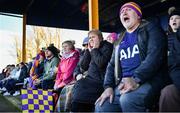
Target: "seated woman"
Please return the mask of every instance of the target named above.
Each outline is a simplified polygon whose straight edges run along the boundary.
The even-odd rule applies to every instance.
[[[82,61],[83,63],[80,65],[83,67],[88,67],[88,73],[86,77],[84,78],[82,78],[75,83],[72,93],[72,112],[80,112],[93,111],[94,109],[94,105],[95,101],[100,95],[103,91],[103,84],[106,67],[111,57],[112,52],[113,50],[113,46],[112,44],[108,42],[103,40],[103,37],[101,31],[97,30],[92,30],[88,32],[89,41],[89,45],[88,50],[85,51]]]
[[[60,94],[60,96],[58,100],[56,108],[57,112],[69,112],[71,109],[72,92],[72,88],[73,88],[75,81],[74,83],[67,85],[63,88]],[[83,78],[87,75],[87,70],[89,66],[89,63],[87,66],[83,66],[83,63],[86,62],[86,60],[84,60],[83,59],[85,51],[88,51],[88,46],[89,38],[87,37],[85,37],[82,44],[83,48],[84,49],[80,52],[80,56],[79,61],[75,69],[74,68],[73,76],[76,80],[77,81]],[[87,62],[88,61],[89,61],[88,59]]]
[[[55,82],[54,89],[58,94],[59,95],[63,87],[68,84],[72,81],[73,81],[73,72],[79,60],[79,53],[76,49],[75,51],[74,43],[73,45],[72,41],[65,41],[62,43],[63,51],[60,63],[59,64],[57,73]]]

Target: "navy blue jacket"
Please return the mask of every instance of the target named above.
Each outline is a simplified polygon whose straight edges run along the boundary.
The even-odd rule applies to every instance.
[[[171,49],[170,56],[168,58],[169,64],[168,64],[169,66],[170,76],[174,85],[180,90],[180,27],[177,32],[172,36],[174,36],[173,45]],[[171,36],[173,35],[168,35]]]
[[[75,77],[79,74],[84,74],[84,72],[86,72],[88,70],[90,61],[89,62],[89,58],[88,60],[86,59],[85,58],[84,60],[84,56],[86,52],[87,50],[88,52],[88,49],[84,49],[80,54],[80,59],[73,73],[74,78],[77,78]],[[87,60],[87,64],[86,61],[86,60]],[[84,63],[85,63],[85,64],[84,65]]]
[[[26,77],[28,77],[27,69],[28,68],[24,65],[21,69],[20,75],[18,79],[18,82],[23,82]]]
[[[138,35],[138,45],[140,53],[141,64],[135,69],[134,73],[134,77],[138,78],[139,79],[141,84],[145,83],[146,82],[150,82],[154,90],[159,92],[164,86],[165,82],[164,81],[167,77],[167,50],[167,39],[164,32],[163,31],[159,26],[152,23],[146,21],[142,21],[140,25],[137,29]],[[115,44],[115,48],[110,61],[107,68],[106,75],[105,73],[104,88],[106,88],[110,87],[114,88],[118,85],[121,80],[122,76],[120,63],[119,59],[120,55],[119,48],[119,44],[121,41],[124,33],[122,33],[119,38],[117,42]]]

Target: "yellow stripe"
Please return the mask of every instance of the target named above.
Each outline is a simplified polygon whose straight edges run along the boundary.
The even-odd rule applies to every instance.
[[[134,7],[142,14],[141,10],[135,3],[132,2],[127,4],[128,5],[132,5]]]

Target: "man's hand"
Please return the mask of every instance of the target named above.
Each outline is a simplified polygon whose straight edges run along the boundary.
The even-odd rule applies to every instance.
[[[118,90],[122,91],[120,90],[124,89],[125,85],[122,81],[118,86]]]
[[[88,49],[91,53],[91,51],[93,47],[93,42],[91,41],[89,41],[88,45]]]
[[[112,103],[113,99],[113,95],[114,93],[112,88],[107,88],[97,100],[96,99],[95,106],[99,101],[99,105],[102,106],[102,105],[106,99],[110,98],[110,103]]]
[[[100,40],[95,40],[93,44],[93,48],[99,48],[100,44]]]
[[[34,85],[39,85],[41,81],[39,79],[35,79],[33,82]]]
[[[139,84],[135,82],[133,78],[129,77],[126,77],[125,79],[124,77],[122,81],[124,82],[122,84],[121,82],[118,88],[120,90],[120,94],[124,94],[128,92],[132,91],[138,88],[139,86]]]
[[[55,84],[53,88],[55,90],[59,89],[58,88],[56,84]]]

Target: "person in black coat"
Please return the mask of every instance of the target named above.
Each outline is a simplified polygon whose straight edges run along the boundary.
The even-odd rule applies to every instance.
[[[77,80],[79,80],[87,75],[87,72],[89,65],[83,66],[83,65],[85,61],[86,60],[82,57],[84,57],[84,54],[87,50],[88,52],[88,47],[89,37],[85,37],[83,41],[82,47],[83,45],[84,49],[80,52],[80,59],[73,73],[73,77]]]
[[[169,17],[169,30],[167,35],[168,39],[168,60],[169,74],[172,80],[173,84],[167,86],[162,90],[159,103],[159,111],[162,112],[180,112],[180,12],[179,10],[170,8],[169,11],[171,10]]]
[[[111,57],[112,52],[113,50],[113,46],[112,44],[108,42],[103,40],[103,38],[102,33],[98,30],[92,30],[88,32],[89,41],[88,50],[85,51],[84,56],[81,62],[81,66],[85,68],[88,68],[88,72],[86,77],[79,80],[75,83],[72,93],[72,110],[73,112],[77,112],[94,111],[94,104],[96,100],[100,95],[103,91],[103,85],[104,77],[107,65]]]

